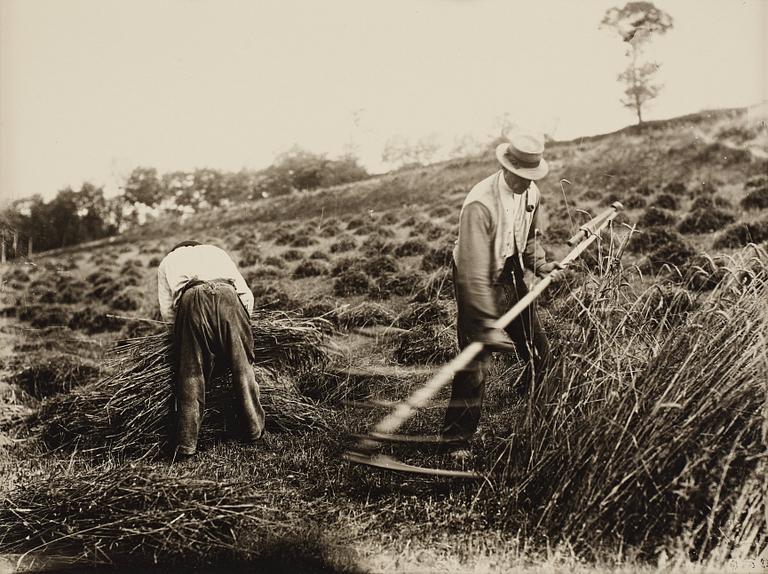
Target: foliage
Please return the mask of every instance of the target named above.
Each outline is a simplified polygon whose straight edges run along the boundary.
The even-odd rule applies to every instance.
[[[621,101],[625,107],[635,110],[639,124],[643,124],[642,113],[643,106],[649,101],[657,97],[661,86],[654,84],[652,79],[659,67],[658,62],[641,62],[644,45],[655,35],[663,35],[674,25],[670,15],[658,9],[649,1],[628,2],[623,8],[612,8],[607,11],[600,25],[615,31],[630,47],[627,52],[630,62],[625,70],[617,78],[626,86],[625,91],[626,99]]]

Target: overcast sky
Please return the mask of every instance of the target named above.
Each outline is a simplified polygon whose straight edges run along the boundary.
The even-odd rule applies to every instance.
[[[384,143],[394,135],[415,139],[430,135],[447,144],[465,133],[481,140],[497,135],[502,116],[563,139],[609,131],[634,122],[633,114],[620,105],[621,89],[615,77],[624,67],[624,48],[618,36],[598,28],[606,8],[623,5],[625,0],[321,0],[0,0],[0,199],[16,199],[39,193],[48,199],[68,184],[77,189],[85,179],[113,192],[135,166],[152,166],[162,172],[208,167],[229,171],[264,167],[293,144],[334,156],[353,149],[370,170],[385,169],[380,160]],[[654,4],[674,17],[674,29],[653,41],[653,54],[663,64],[658,78],[666,87],[647,112],[648,119],[669,117],[708,108],[746,106],[766,99],[768,0],[657,0]]]

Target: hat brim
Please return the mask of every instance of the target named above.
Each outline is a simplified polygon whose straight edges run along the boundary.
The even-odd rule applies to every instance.
[[[510,163],[505,156],[509,143],[500,143],[496,149],[496,155],[497,159],[504,168],[517,175],[526,179],[533,180],[543,179],[549,173],[549,167],[546,161],[542,158],[538,166],[534,168],[519,168]]]

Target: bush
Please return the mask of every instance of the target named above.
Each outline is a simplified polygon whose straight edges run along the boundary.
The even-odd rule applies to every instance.
[[[19,320],[29,322],[32,327],[39,328],[43,328],[51,326],[65,326],[69,324],[70,318],[70,311],[64,307],[53,305],[30,305],[19,309],[17,316]]]
[[[698,209],[688,214],[683,220],[678,227],[681,232],[689,234],[696,233],[710,233],[721,229],[726,225],[735,221],[734,215],[717,208],[711,209]]]
[[[727,228],[716,240],[714,244],[714,248],[733,248],[745,246],[749,243],[759,243],[768,240],[768,218],[760,221],[749,223],[737,223]]]
[[[367,293],[371,287],[371,282],[369,276],[362,270],[354,268],[350,268],[338,275],[334,283],[333,288],[336,295],[342,297],[361,295]]]
[[[330,249],[331,253],[335,253],[346,252],[357,248],[357,241],[353,237],[349,236],[340,236],[335,242],[330,245]]]
[[[658,194],[655,198],[654,203],[656,207],[664,209],[672,210],[672,211],[680,209],[680,203],[678,197],[669,193],[665,193]]]
[[[428,248],[428,244],[422,239],[408,239],[394,249],[395,256],[401,257],[405,257],[423,254]]]
[[[70,329],[77,330],[90,334],[119,331],[125,324],[121,321],[111,317],[107,317],[107,313],[96,309],[92,306],[87,306],[75,311],[70,318],[68,325]]]
[[[648,206],[638,221],[639,227],[652,227],[673,225],[677,222],[677,218],[672,214],[662,209],[652,206]]]
[[[363,270],[370,276],[376,278],[386,274],[391,274],[396,273],[400,270],[396,259],[390,255],[380,255],[371,258],[364,263]]]
[[[680,268],[688,264],[689,260],[696,254],[693,249],[685,240],[681,239],[671,241],[657,247],[648,257],[647,263],[651,270],[657,271],[661,270],[664,266],[672,266]]]
[[[318,244],[318,240],[308,235],[304,234],[300,234],[295,236],[291,242],[290,245],[294,247],[303,247],[312,246]]]
[[[745,209],[768,209],[768,184],[767,186],[750,191],[740,202],[741,206]]]
[[[444,267],[449,267],[452,261],[454,245],[454,243],[450,242],[429,250],[423,255],[421,268],[425,271],[431,272]]]
[[[393,312],[386,307],[381,305],[369,302],[364,302],[357,305],[340,310],[337,316],[337,321],[339,326],[346,329],[378,325],[391,325],[395,323],[396,318]]]
[[[286,267],[286,260],[279,256],[269,256],[264,259],[263,264],[282,269]]]
[[[627,209],[640,209],[646,206],[647,201],[644,197],[638,194],[632,194],[623,202],[623,206]]]
[[[687,189],[685,184],[681,182],[671,182],[664,186],[663,191],[667,194],[677,197],[687,193]]]
[[[394,245],[377,232],[364,241],[360,249],[361,253],[367,257],[374,257],[392,252]]]
[[[282,258],[286,261],[296,261],[304,258],[304,253],[297,249],[288,249],[282,253]]]
[[[412,294],[419,284],[420,276],[411,272],[401,272],[392,274],[382,274],[377,280],[368,293],[372,298],[387,299],[393,296],[408,296]]]
[[[393,355],[397,362],[406,365],[419,365],[442,364],[452,359],[458,352],[455,328],[432,324],[423,324],[402,334]]]
[[[328,265],[322,261],[310,259],[307,259],[298,264],[293,273],[293,278],[300,278],[313,277],[328,274]]]
[[[139,309],[143,300],[142,293],[136,289],[130,289],[130,288],[122,291],[114,296],[110,302],[110,306],[114,309],[124,311],[134,311]]]

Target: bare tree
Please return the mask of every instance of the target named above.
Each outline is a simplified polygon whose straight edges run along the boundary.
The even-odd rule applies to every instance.
[[[626,69],[617,78],[626,86],[625,91],[626,99],[621,100],[624,106],[635,111],[640,125],[643,121],[642,114],[643,106],[649,101],[656,98],[662,86],[654,83],[652,79],[660,65],[656,62],[644,61],[643,56],[644,48],[654,35],[663,35],[673,27],[673,20],[671,16],[655,7],[651,1],[628,2],[623,8],[612,8],[607,11],[600,26],[617,32],[625,43],[629,44],[626,54],[630,61]]]

